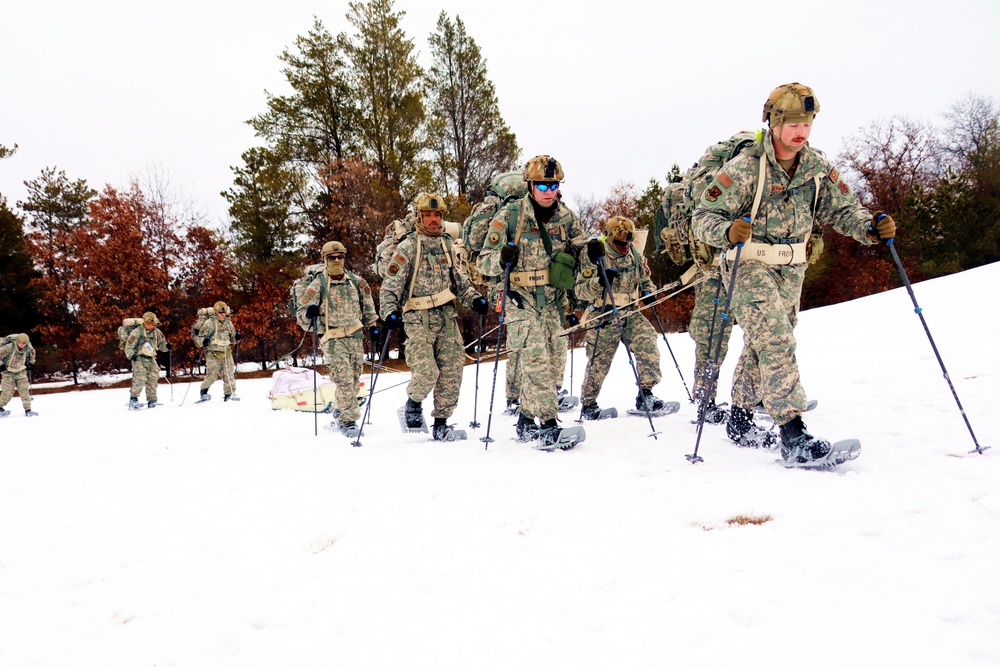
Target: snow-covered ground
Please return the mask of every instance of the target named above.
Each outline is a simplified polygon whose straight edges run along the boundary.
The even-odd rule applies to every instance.
[[[483,443],[493,366],[481,367],[477,414],[483,426],[465,442],[437,444],[424,435],[401,435],[395,413],[405,396],[402,385],[377,394],[361,448],[323,429],[314,437],[312,414],[270,411],[267,380],[239,381],[242,402],[223,404],[218,383],[207,405],[180,404],[186,385],[160,386],[161,409],[129,413],[123,389],[37,396],[39,418],[25,419],[15,396],[11,416],[0,421],[0,666],[377,665],[1000,665],[1000,416],[1000,360],[995,343],[1000,316],[987,297],[1000,280],[1000,264],[916,285],[918,299],[981,445],[995,448],[978,455],[906,293],[902,289],[801,315],[798,356],[807,392],[821,404],[805,418],[812,431],[829,438],[860,437],[863,455],[833,471],[786,470],[765,450],[742,450],[729,443],[720,427],[706,426],[699,466],[684,459],[694,446],[693,407],[684,400],[681,413],[656,420],[657,440],[645,419],[628,417],[587,425],[588,440],[570,452],[542,453],[513,440],[513,420],[496,413],[488,452]],[[621,354],[601,395],[601,406],[628,408],[635,395],[630,368]],[[468,366],[455,422],[466,427],[473,414],[475,367]],[[683,401],[685,392],[664,348],[661,397]],[[694,346],[686,334],[668,337],[690,386]],[[722,372],[725,401],[740,338]],[[576,351],[573,387],[578,393],[586,359]],[[728,523],[739,517],[772,517],[760,526]],[[375,388],[398,384],[405,376],[386,373]]]

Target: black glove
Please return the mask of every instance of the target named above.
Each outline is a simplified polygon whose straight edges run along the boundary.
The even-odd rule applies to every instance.
[[[211,338],[207,336],[202,339],[202,343],[203,347],[205,347],[209,346],[211,342]]]
[[[516,265],[519,257],[519,248],[511,242],[509,242],[501,248],[500,253],[501,264],[505,266],[509,265],[512,266]]]
[[[7,368],[6,364],[2,363],[0,363],[0,372],[3,372],[7,370]]]
[[[655,296],[651,292],[647,290],[642,293],[641,298],[641,303],[644,305],[649,305],[655,302]]]
[[[615,268],[611,267],[612,268],[606,268],[604,272],[598,272],[598,281],[601,287],[606,287],[605,277],[606,275],[608,282],[609,280],[612,284],[618,276],[618,272]]]
[[[26,369],[30,371],[31,370],[33,369],[33,364],[31,363],[26,363]]]
[[[477,296],[471,303],[471,309],[475,312],[479,314],[484,315],[488,312],[489,304],[487,300],[481,296]]]
[[[307,307],[306,312],[306,317],[311,320],[319,317],[320,311],[319,305],[315,304],[312,304]]]
[[[566,322],[571,326],[575,326],[579,325],[580,321],[578,316],[574,313],[570,313],[566,318]]]
[[[378,326],[373,326],[369,328],[369,332],[372,340],[378,340],[381,334],[381,331]]]
[[[400,328],[402,325],[402,321],[400,313],[398,311],[394,311],[387,316],[384,320],[385,326],[390,330],[394,330]]]
[[[589,240],[587,244],[587,252],[589,260],[596,265],[598,262],[599,258],[604,257],[605,253],[605,244],[600,240],[595,238]]]
[[[167,342],[165,346],[168,351],[172,350],[173,346],[172,343],[168,342]]]
[[[242,338],[242,333],[237,331],[235,334],[235,339],[236,341],[240,341]]]

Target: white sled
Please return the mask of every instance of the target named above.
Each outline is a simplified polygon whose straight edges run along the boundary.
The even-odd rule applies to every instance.
[[[272,410],[289,409],[308,412],[331,412],[336,405],[336,385],[328,378],[308,368],[287,368],[276,371],[272,376],[272,384],[269,396]],[[358,395],[359,405],[363,405],[367,397],[367,392],[363,382],[359,382]],[[313,375],[315,375],[315,394],[313,384],[314,380]]]

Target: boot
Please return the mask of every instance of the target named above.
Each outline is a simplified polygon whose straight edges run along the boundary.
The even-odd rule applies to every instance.
[[[147,403],[147,408],[152,408],[156,407],[160,404],[154,399],[155,400],[149,400]]]
[[[28,417],[38,416],[38,413],[30,409],[25,409],[25,416]]]
[[[454,426],[447,426],[445,418],[435,418],[433,426],[433,439],[439,441],[447,440],[447,435],[450,431],[454,430]]]
[[[541,441],[540,448],[553,446],[558,441],[561,429],[559,427],[556,419],[551,419],[544,422],[538,430],[538,437]]]
[[[596,420],[600,419],[601,409],[596,402],[591,404],[583,406],[581,413],[581,418],[585,420]]]
[[[737,406],[733,406],[729,414],[729,418],[726,424],[726,430],[728,437],[741,447],[761,448],[772,448],[777,442],[778,438],[774,433],[755,424],[753,420],[753,410]]]
[[[816,438],[807,431],[805,425],[800,416],[796,417],[780,427],[781,437],[781,452],[783,460],[790,462],[804,463],[825,458],[831,451],[831,444],[824,439]]]
[[[527,442],[538,438],[539,428],[533,418],[529,419],[522,412],[515,427],[519,440]]]
[[[138,397],[132,396],[129,401],[129,409],[135,410],[139,409],[138,401]]]
[[[0,407],[0,417],[5,417],[10,415],[10,411]]]
[[[520,409],[519,400],[515,398],[511,399],[507,399],[506,406],[504,413],[506,415],[512,416],[518,413],[519,409]]]
[[[408,397],[405,406],[404,417],[408,428],[420,428],[424,425],[422,414],[422,406],[421,402],[417,402]]]
[[[204,388],[200,390],[200,399],[198,400],[205,401],[212,399],[208,392],[210,391],[206,388]]]
[[[231,400],[234,401],[240,401],[239,397],[234,394],[230,395],[226,394],[228,395],[224,395],[224,402],[227,402]]]
[[[348,437],[356,437],[359,430],[355,421],[345,421],[337,425],[338,428],[342,434]]]
[[[727,421],[729,417],[729,411],[717,405],[712,401],[705,407],[704,414],[704,423],[709,424],[721,424]],[[699,418],[702,416],[699,413]]]
[[[663,409],[666,405],[664,401],[653,395],[650,389],[642,388],[639,393],[636,399],[636,409],[640,411],[656,412]]]

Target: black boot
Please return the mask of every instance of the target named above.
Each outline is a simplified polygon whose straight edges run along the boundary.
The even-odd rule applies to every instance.
[[[781,437],[781,453],[784,460],[789,462],[804,463],[815,461],[825,458],[831,451],[831,444],[824,439],[816,438],[807,431],[801,416],[797,416],[790,421],[780,427]]]
[[[147,403],[147,408],[153,408],[159,406],[158,402],[154,399],[155,400],[149,400]]]
[[[405,405],[404,416],[408,428],[418,429],[424,426],[422,411],[422,406],[421,402],[417,402],[408,397]]]
[[[503,414],[510,416],[517,414],[520,408],[519,400],[515,398],[513,399],[507,399],[506,407]]]
[[[600,419],[601,409],[597,403],[593,403],[588,405],[584,405],[581,412],[581,418],[585,420],[596,420]]]
[[[433,439],[439,441],[447,440],[447,435],[449,431],[453,430],[453,427],[447,426],[445,418],[435,418],[432,431]]]
[[[538,431],[538,437],[541,441],[540,448],[545,447],[553,447],[558,440],[561,431],[556,419],[551,419],[542,423]]]
[[[208,392],[210,391],[206,388],[200,389],[200,396],[199,401],[207,401],[211,399],[211,397]]]
[[[651,389],[642,388],[639,393],[636,399],[636,410],[642,411],[655,412],[662,410],[665,406],[665,402],[652,394]]]
[[[729,438],[742,447],[756,447],[771,448],[776,444],[778,439],[774,433],[755,424],[753,418],[753,410],[737,406],[733,406],[729,414],[729,418],[726,424],[726,431]]]
[[[139,408],[138,401],[138,397],[132,396],[129,402],[129,409],[134,410],[138,410]]]
[[[527,417],[521,412],[516,425],[516,430],[519,440],[527,442],[538,438],[539,428],[534,419]]]
[[[729,411],[722,407],[716,405],[714,401],[712,401],[705,407],[704,414],[704,423],[709,424],[721,424],[726,422],[729,417]],[[699,413],[699,419],[701,416],[700,411]]]

